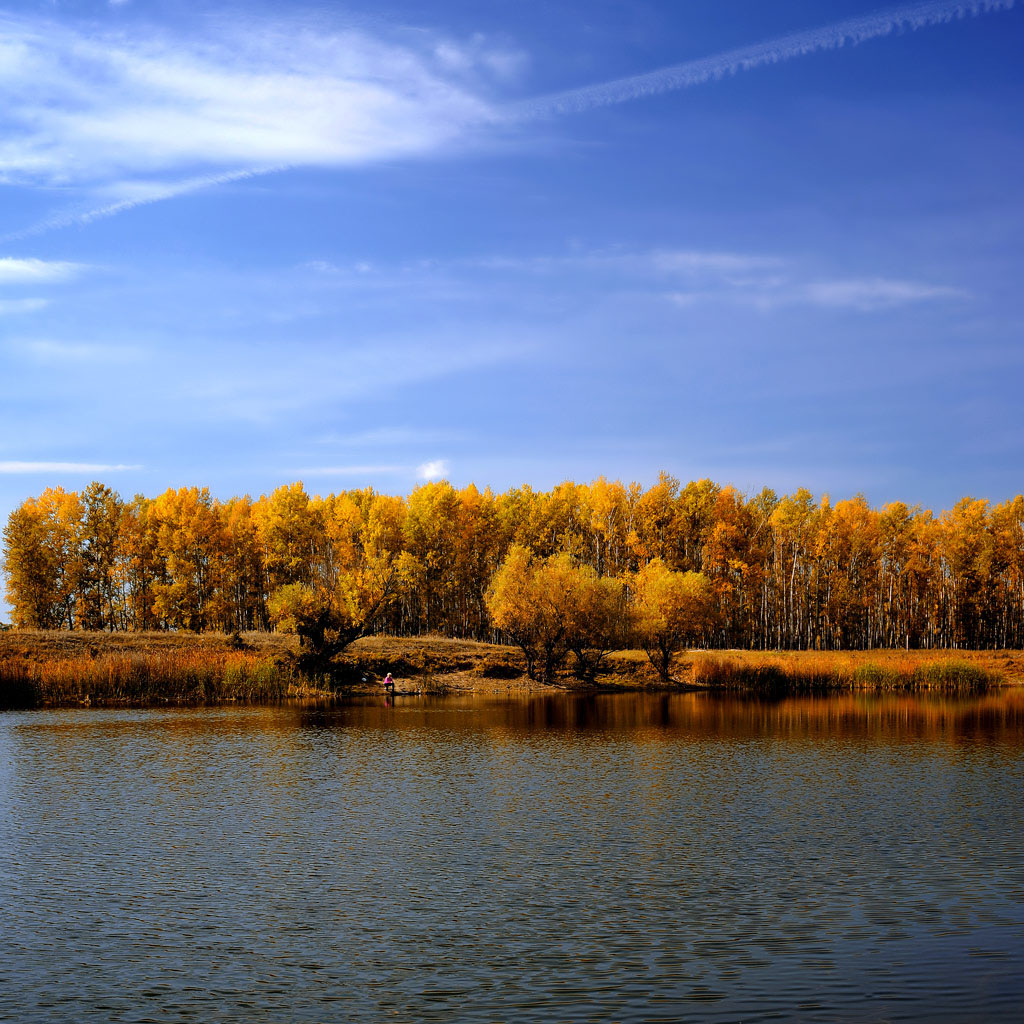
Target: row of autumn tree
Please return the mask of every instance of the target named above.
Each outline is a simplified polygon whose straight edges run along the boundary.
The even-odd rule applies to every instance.
[[[50,488],[14,510],[3,533],[7,592],[15,625],[42,628],[236,630],[267,629],[289,620],[299,597],[320,594],[358,613],[387,580],[387,597],[376,609],[378,628],[400,635],[435,632],[463,638],[510,639],[512,630],[495,603],[495,576],[511,556],[536,565],[557,564],[621,583],[624,601],[636,590],[637,574],[654,561],[670,572],[698,574],[713,595],[713,610],[691,640],[710,646],[757,648],[1024,647],[1024,496],[998,505],[966,498],[941,515],[897,502],[875,509],[860,496],[834,503],[803,490],[781,497],[767,489],[750,496],[705,480],[684,485],[665,474],[650,488],[599,479],[589,484],[564,483],[544,493],[525,486],[499,494],[442,482],[424,484],[405,498],[363,489],[311,497],[298,482],[261,497],[217,501],[204,489],[186,488],[125,500],[98,482],[79,493]]]

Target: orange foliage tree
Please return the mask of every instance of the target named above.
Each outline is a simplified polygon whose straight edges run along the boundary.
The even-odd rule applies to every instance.
[[[126,500],[98,482],[78,493],[51,488],[14,509],[4,529],[3,559],[14,625],[41,628],[238,630],[269,629],[289,618],[280,614],[281,592],[336,595],[373,564],[400,567],[403,583],[373,615],[374,628],[402,635],[428,632],[486,640],[513,639],[488,602],[488,587],[516,546],[529,548],[538,562],[565,555],[571,568],[610,582],[607,603],[656,558],[669,572],[701,572],[715,590],[716,614],[699,636],[707,645],[751,648],[1024,647],[1024,496],[998,504],[967,498],[939,515],[898,502],[876,510],[861,495],[835,502],[802,489],[782,497],[767,489],[749,496],[706,479],[685,484],[664,473],[650,488],[600,478],[591,483],[564,482],[546,492],[522,486],[500,494],[441,481],[421,485],[406,497],[382,495],[367,487],[319,497],[295,482],[256,498],[244,496],[221,501],[202,488],[184,488]],[[576,652],[581,665],[601,644]]]

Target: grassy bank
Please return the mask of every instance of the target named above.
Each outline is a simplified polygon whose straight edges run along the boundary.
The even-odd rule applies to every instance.
[[[924,657],[914,654],[893,656],[893,652],[833,652],[797,659],[765,655],[756,660],[705,655],[694,658],[691,670],[691,683],[705,688],[766,693],[803,693],[862,690],[889,692],[919,692],[933,690],[945,692],[973,692],[982,691],[1005,681],[1004,672],[991,665],[979,664],[954,655]]]
[[[116,703],[140,704],[161,701],[187,703],[211,703],[225,700],[256,701],[278,700],[311,689],[289,670],[267,658],[243,653],[165,652],[156,654],[104,654],[94,658],[73,658],[34,663],[0,660],[0,703],[18,706],[42,704]]]
[[[435,637],[399,638],[380,636],[357,640],[340,660],[335,680],[309,681],[295,673],[296,637],[279,634],[249,633],[233,638],[220,634],[9,631],[0,633],[0,706],[107,704],[211,703],[230,700],[256,702],[348,692],[380,692],[379,681],[390,670],[401,688],[433,693],[546,689],[525,677],[520,652],[510,647]],[[1024,652],[934,651],[802,652],[730,652],[692,652],[678,658],[673,686],[769,693],[792,693],[850,690],[909,692],[926,690],[975,691],[1001,682],[1024,682]],[[642,651],[622,651],[609,656],[598,685],[611,689],[663,688]],[[580,685],[567,673],[560,682],[570,688]]]
[[[391,671],[400,688],[438,694],[452,691],[522,687],[524,683],[518,652],[506,647],[433,637],[413,638],[370,637],[356,642],[338,662],[334,679],[310,680],[298,674],[293,663],[298,650],[296,637],[279,634],[249,633],[233,637],[221,634],[72,632],[66,631],[7,631],[0,634],[0,707],[75,705],[246,702],[274,701],[294,697],[327,697],[341,692],[380,692],[380,680]]]

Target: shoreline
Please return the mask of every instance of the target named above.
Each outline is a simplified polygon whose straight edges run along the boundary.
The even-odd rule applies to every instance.
[[[965,692],[973,689],[1024,685],[1024,651],[882,650],[836,652],[709,650],[680,652],[671,683],[659,679],[642,651],[622,651],[611,654],[596,681],[587,684],[566,673],[552,684],[529,679],[517,648],[434,636],[407,637],[373,636],[357,640],[337,661],[337,672],[329,684],[304,678],[296,672],[297,637],[280,633],[211,634],[6,630],[0,633],[0,708],[33,707],[205,705],[386,696],[378,681],[391,671],[402,696],[647,693],[740,692],[780,695],[816,692]]]

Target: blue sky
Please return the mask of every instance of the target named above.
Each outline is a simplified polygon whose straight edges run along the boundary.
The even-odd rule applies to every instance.
[[[430,476],[499,489],[605,476],[651,483],[662,468],[685,480],[707,476],[751,491],[764,485],[948,507],[965,493],[1001,501],[1024,489],[1023,346],[1024,3],[917,3],[883,10],[869,3],[742,0],[574,0],[300,5],[53,2],[0,6],[0,516],[49,484],[78,489],[98,477],[127,495],[198,483],[224,498],[302,478],[312,492],[368,485],[401,494]]]

